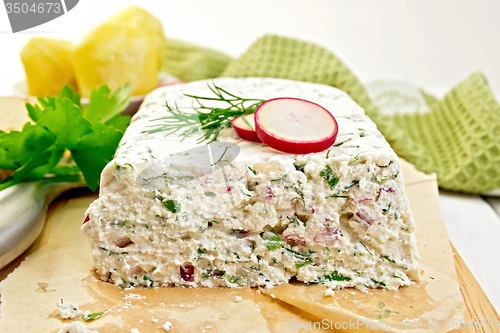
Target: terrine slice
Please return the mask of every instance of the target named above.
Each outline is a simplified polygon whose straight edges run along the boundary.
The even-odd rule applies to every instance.
[[[346,93],[329,86],[277,79],[249,78],[241,79],[226,78],[214,80],[216,85],[243,97],[265,99],[280,97],[295,97],[312,101],[324,107],[334,115],[339,125],[339,133],[335,144],[329,149],[319,153],[300,155],[285,154],[261,144],[240,139],[232,128],[224,129],[211,145],[199,144],[200,132],[184,138],[176,134],[150,133],[151,126],[157,125],[168,112],[165,103],[190,110],[194,100],[184,94],[207,96],[211,94],[206,81],[159,88],[148,95],[123,137],[114,159],[102,172],[99,198],[89,206],[82,230],[89,238],[97,274],[103,280],[125,287],[140,285],[151,286],[183,285],[188,286],[226,287],[272,285],[289,281],[292,277],[310,284],[322,283],[332,288],[385,288],[393,290],[419,279],[418,257],[414,233],[415,227],[404,188],[399,159],[374,124]]]

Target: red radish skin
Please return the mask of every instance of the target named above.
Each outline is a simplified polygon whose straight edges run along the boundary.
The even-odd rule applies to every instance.
[[[231,122],[232,126],[240,137],[240,138],[251,141],[256,142],[261,142],[257,135],[255,131],[255,127],[254,114],[246,114],[246,115],[235,117]],[[249,127],[245,120],[250,124],[251,126]],[[245,119],[243,121],[243,116]]]
[[[286,153],[299,154],[305,154],[323,151],[331,147],[334,143],[336,139],[338,131],[338,125],[334,117],[328,110],[317,104],[306,100],[294,98],[286,98],[282,97],[268,100],[259,105],[255,113],[256,133],[262,142],[275,149]]]

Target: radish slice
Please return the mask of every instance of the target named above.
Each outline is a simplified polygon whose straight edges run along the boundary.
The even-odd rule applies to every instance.
[[[261,141],[271,147],[283,152],[295,154],[304,154],[318,152],[322,151],[332,146],[336,139],[338,131],[338,125],[333,115],[324,108],[319,105],[309,101],[295,98],[275,98],[264,102],[256,109],[255,116],[256,132]]]
[[[254,114],[246,114],[235,118],[231,121],[233,127],[239,136],[243,139],[256,142],[261,142],[257,135],[255,131],[255,125]]]

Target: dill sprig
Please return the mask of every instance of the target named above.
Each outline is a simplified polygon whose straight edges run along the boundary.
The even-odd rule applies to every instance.
[[[254,113],[259,105],[266,100],[261,99],[243,98],[230,93],[212,82],[212,85],[207,84],[209,89],[214,93],[215,97],[209,97],[184,94],[185,96],[193,98],[193,107],[185,108],[191,111],[183,111],[176,103],[174,107],[165,103],[170,115],[156,119],[153,121],[163,121],[160,124],[148,126],[152,128],[144,132],[150,133],[165,132],[165,137],[181,130],[183,130],[179,135],[183,137],[181,141],[187,137],[199,131],[204,131],[203,135],[198,139],[198,143],[206,141],[209,143],[215,141],[219,135],[220,131],[231,126],[231,121],[236,117],[247,114]],[[223,103],[223,106],[206,106],[203,101],[209,101]]]

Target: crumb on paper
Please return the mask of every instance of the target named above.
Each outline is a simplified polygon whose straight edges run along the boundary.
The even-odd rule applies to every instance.
[[[63,319],[73,319],[82,314],[82,312],[76,305],[69,303],[64,303],[62,299],[61,300],[61,301],[57,303],[57,305],[59,312],[59,316]]]
[[[135,328],[131,328],[131,332],[129,333],[140,333],[140,331],[139,330]]]
[[[357,294],[353,291],[352,293],[351,291],[351,295],[355,295]]]
[[[167,321],[168,322],[165,322],[162,326],[162,328],[166,331],[170,331],[168,330],[173,329],[173,327],[172,323]]]
[[[137,294],[129,293],[124,296],[124,299],[137,299],[137,300],[145,298],[144,296],[141,296]]]
[[[154,318],[152,318],[152,322],[154,323],[158,323],[158,319]]]
[[[181,304],[180,303],[179,308],[185,308],[185,305]]]
[[[276,298],[274,294],[270,294],[270,295],[272,298]]]
[[[222,316],[221,315],[220,319],[225,320],[227,318]]]
[[[235,299],[236,302],[238,302],[242,300],[243,299],[239,296],[236,296]]]
[[[85,325],[78,321],[68,324],[64,324],[58,332],[59,333],[99,333],[98,331],[87,329]]]
[[[325,292],[325,294],[323,295],[328,296],[334,296],[335,293],[334,292],[331,288],[328,288]]]
[[[212,329],[212,326],[206,326],[205,329],[208,330]]]

